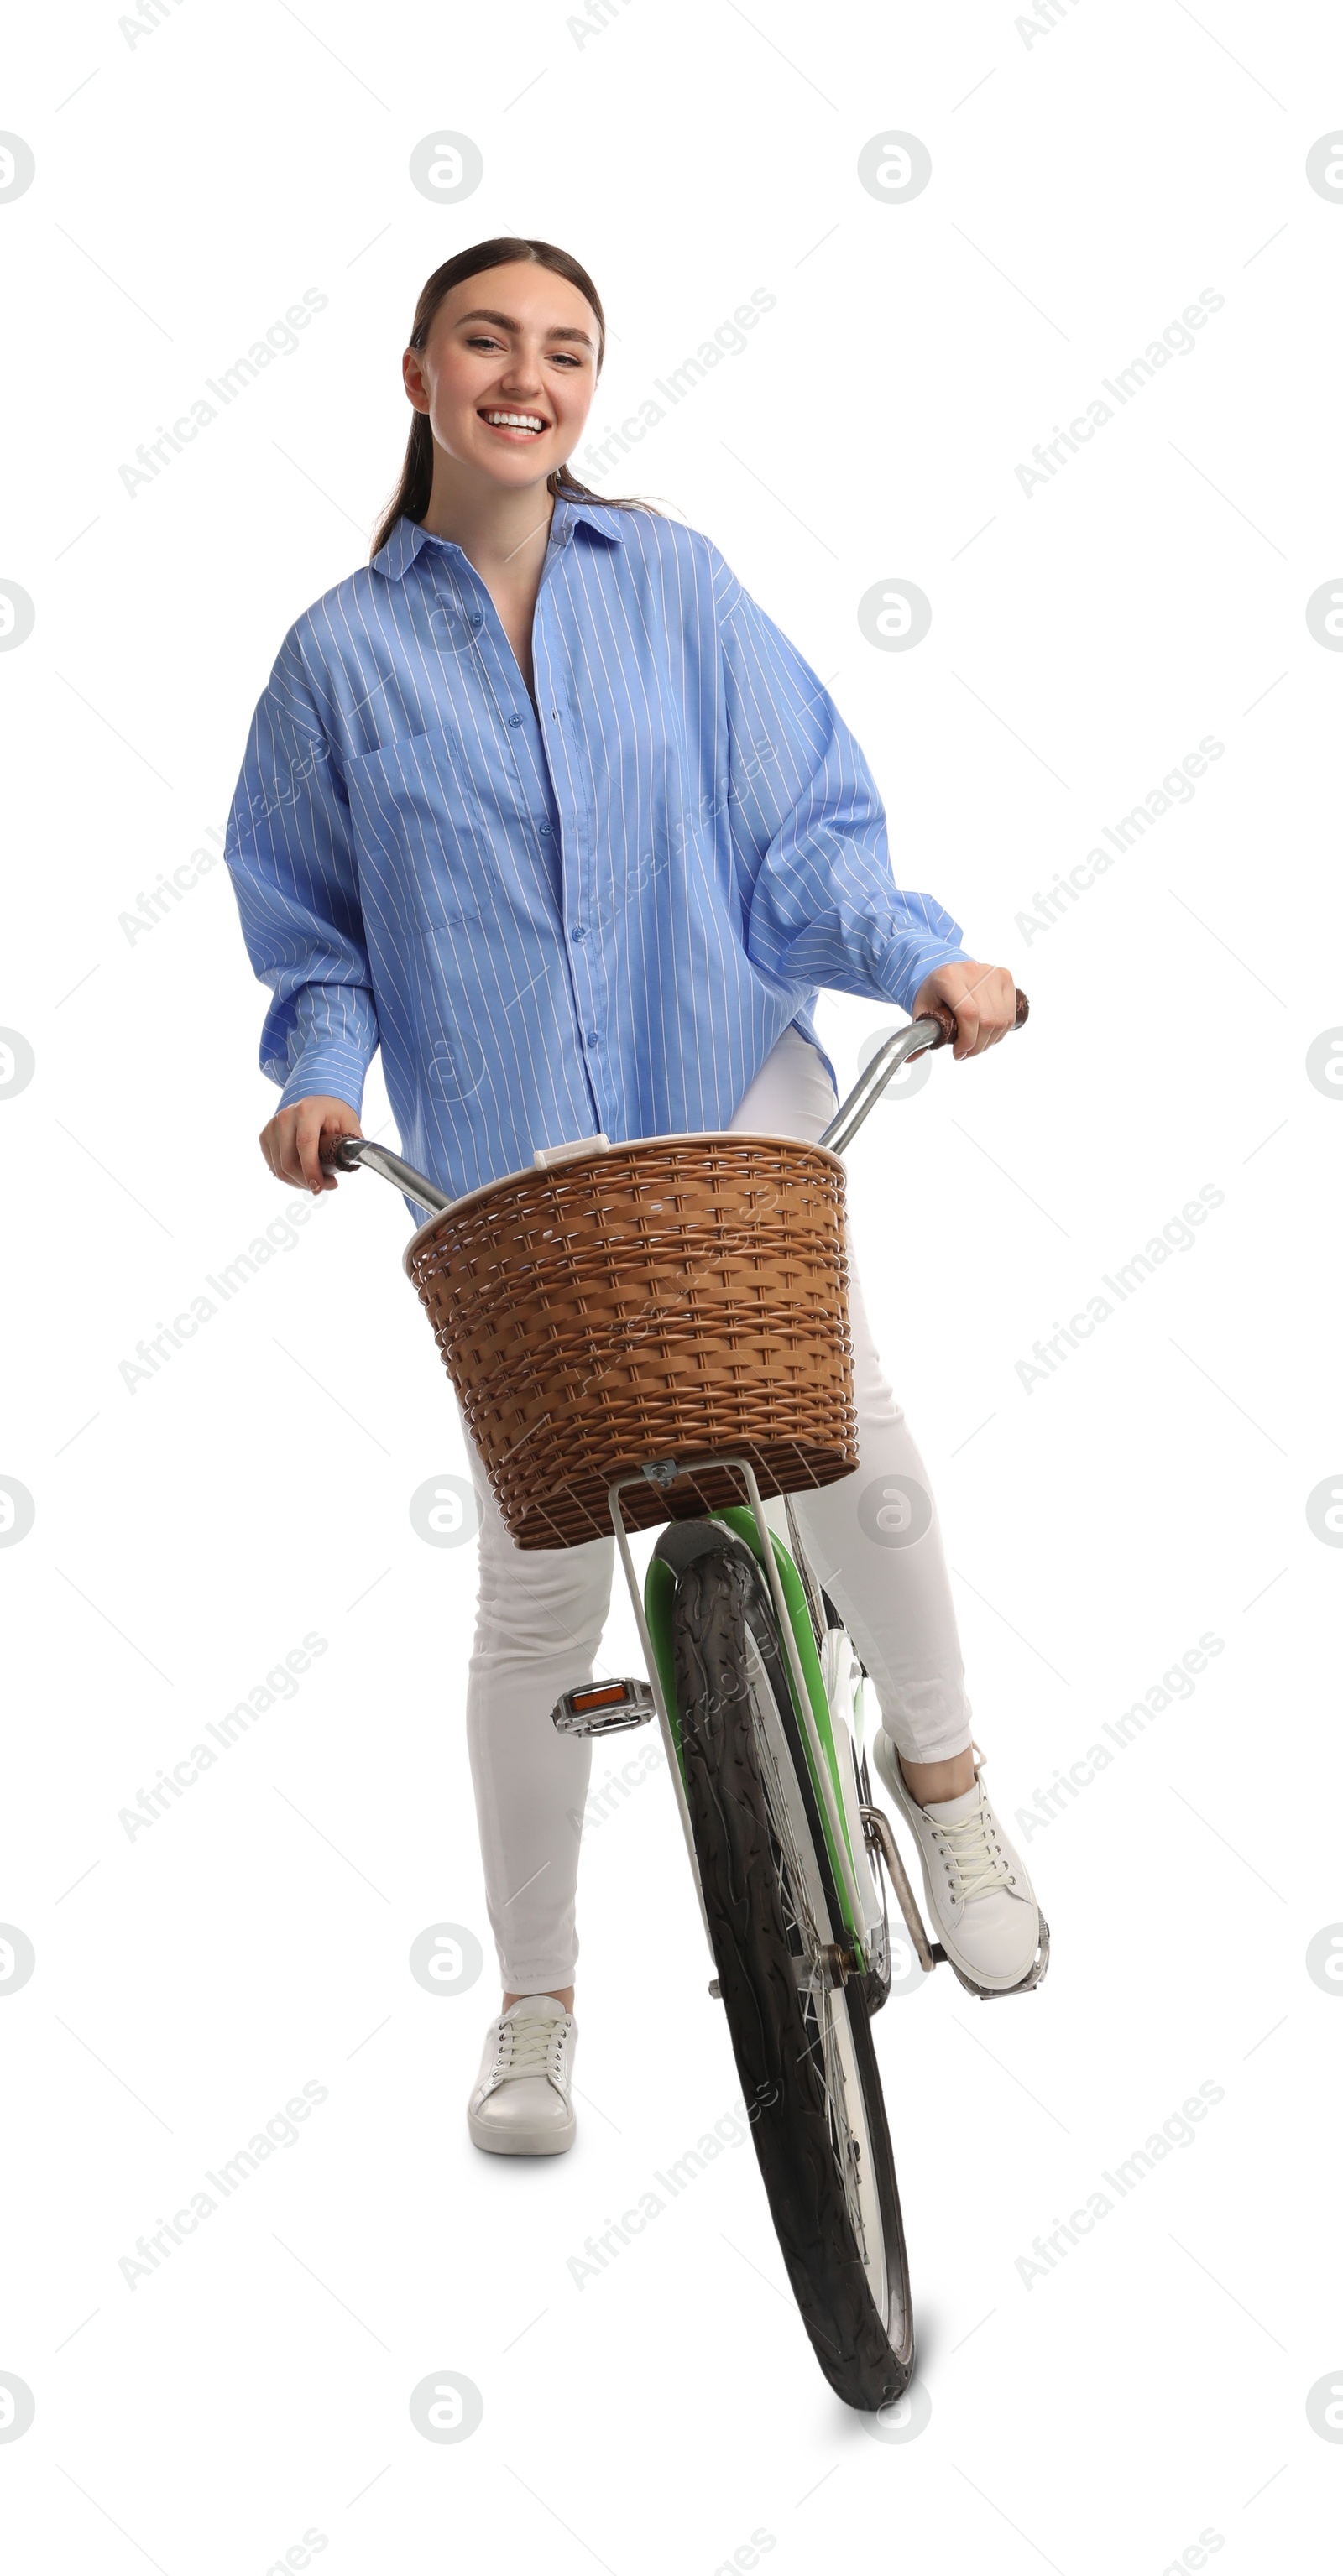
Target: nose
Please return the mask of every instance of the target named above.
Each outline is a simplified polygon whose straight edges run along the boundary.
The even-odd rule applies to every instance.
[[[539,361],[534,354],[520,349],[512,354],[502,374],[501,383],[511,394],[533,396],[540,393],[540,374]]]

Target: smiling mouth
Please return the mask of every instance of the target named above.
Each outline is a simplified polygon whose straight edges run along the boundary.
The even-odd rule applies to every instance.
[[[539,415],[531,412],[492,409],[480,411],[479,416],[490,428],[526,437],[543,434],[551,425]]]

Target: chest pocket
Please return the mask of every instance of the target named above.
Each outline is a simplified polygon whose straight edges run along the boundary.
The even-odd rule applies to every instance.
[[[363,906],[392,937],[423,936],[468,926],[482,919],[482,899],[493,892],[494,868],[476,801],[456,772],[450,743],[443,735],[425,733],[347,760],[346,783],[355,834]]]

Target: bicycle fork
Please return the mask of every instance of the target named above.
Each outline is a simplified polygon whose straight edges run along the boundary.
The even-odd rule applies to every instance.
[[[677,1742],[619,1499],[622,1490],[649,1480],[665,1491],[678,1477],[728,1465],[741,1475],[758,1536],[761,1565],[768,1584],[799,1717],[804,1730],[852,1920],[861,1922],[864,1910],[830,1768],[820,1737],[756,1476],[750,1462],[737,1456],[690,1460],[660,1459],[609,1483],[607,1490],[612,1524],[649,1679],[598,1684],[565,1692],[552,1715],[557,1729],[566,1734],[593,1735],[630,1729],[657,1715],[706,1941],[713,1953]],[[943,1945],[930,1941],[887,1815],[877,1807],[858,1806],[864,1844],[884,1866],[919,1965],[926,1974],[947,1957]],[[789,1535],[803,1590],[815,1619],[821,1603],[790,1504],[788,1508]],[[719,1992],[716,1974],[709,1991]],[[837,1977],[847,1973],[837,1962]]]

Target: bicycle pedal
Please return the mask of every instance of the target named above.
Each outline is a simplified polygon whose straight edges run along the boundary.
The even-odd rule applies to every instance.
[[[584,1738],[630,1729],[646,1724],[657,1711],[651,1687],[642,1679],[632,1678],[570,1689],[561,1695],[552,1712],[552,1724],[560,1734]]]

